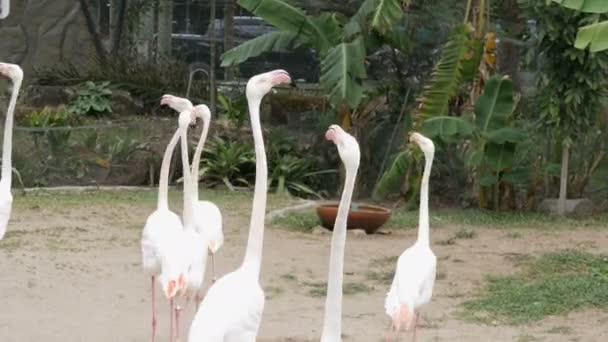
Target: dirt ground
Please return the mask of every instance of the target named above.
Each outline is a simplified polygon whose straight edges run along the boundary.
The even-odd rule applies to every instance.
[[[64,195],[55,201],[54,195],[16,197],[9,233],[0,244],[0,342],[56,341],[148,341],[150,332],[150,279],[142,272],[139,240],[144,221],[155,205],[155,193],[141,197],[119,193],[99,199]],[[435,244],[451,237],[459,227],[453,226],[430,231],[439,265],[434,297],[424,313],[417,341],[608,341],[608,311],[585,310],[562,317],[552,317],[528,326],[492,326],[462,322],[458,317],[459,304],[482,285],[485,276],[491,274],[509,274],[516,269],[514,259],[521,254],[535,255],[564,248],[574,248],[595,253],[608,250],[608,234],[607,230],[587,229],[552,231],[517,228],[520,239],[507,238],[509,231],[476,227],[477,237],[450,245]],[[325,295],[317,290],[326,282],[330,234],[313,235],[282,230],[268,225],[266,231],[262,279],[267,301],[258,341],[319,341]],[[388,258],[397,256],[415,240],[415,229],[395,230],[391,235],[348,236],[345,265],[345,286],[357,293],[344,295],[344,341],[382,341],[389,321],[383,310],[383,302],[388,286],[370,276],[373,272],[390,271],[395,265]],[[235,269],[242,260],[246,238],[251,194],[221,199],[219,204],[224,213],[226,242],[217,259],[218,272],[222,274]],[[159,294],[159,342],[168,340],[167,306]],[[187,330],[192,313],[188,307],[184,315],[183,330]],[[284,201],[270,201],[269,210],[285,205]],[[564,334],[555,334],[559,327],[567,327]],[[174,191],[171,197],[179,199]]]

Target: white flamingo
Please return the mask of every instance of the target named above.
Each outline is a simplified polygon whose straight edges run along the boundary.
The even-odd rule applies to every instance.
[[[198,143],[193,157],[192,168],[192,176],[194,180],[191,185],[193,190],[192,195],[194,199],[194,207],[193,211],[194,219],[194,224],[196,231],[202,234],[209,245],[209,249],[212,259],[212,264],[213,282],[215,282],[215,254],[223,244],[222,217],[220,210],[215,204],[209,201],[203,201],[199,200],[199,189],[198,184],[200,159],[208,133],[211,117],[211,113],[207,105],[202,104],[193,107],[192,103],[187,99],[167,94],[162,97],[161,104],[166,104],[178,112],[191,111],[196,118],[200,118],[203,122],[203,130]],[[190,293],[195,293],[195,303],[197,307],[200,302],[200,287],[198,292],[192,286]],[[203,265],[201,271],[204,277],[205,265]],[[189,284],[193,286],[196,284]]]
[[[168,180],[170,161],[176,145],[180,137],[180,129],[178,128],[167,146],[162,160],[159,183],[159,190],[157,208],[147,219],[142,235],[141,243],[143,266],[144,270],[151,275],[152,315],[152,341],[155,341],[156,323],[155,288],[155,279],[157,275],[165,295],[170,301],[170,317],[173,317],[173,297],[181,289],[185,288],[185,274],[188,266],[184,257],[182,244],[183,240],[183,226],[179,216],[170,210],[168,204]],[[171,339],[173,336],[173,318],[171,318],[170,323]]]
[[[206,105],[202,104],[194,107],[194,112],[197,117],[202,119],[203,123],[203,129],[193,157],[192,166],[194,208],[194,224],[198,232],[201,233],[209,244],[209,250],[211,254],[212,264],[212,280],[214,283],[216,279],[215,270],[215,255],[221,246],[223,245],[224,239],[222,227],[222,215],[220,209],[213,202],[200,200],[199,197],[199,188],[198,184],[200,159],[208,133],[211,119],[211,112]],[[200,303],[199,295],[197,292],[196,304]]]
[[[343,281],[343,272],[344,254],[347,230],[347,219],[360,160],[360,153],[359,146],[355,138],[346,132],[339,126],[335,125],[331,125],[325,135],[326,139],[334,142],[338,149],[339,154],[344,164],[346,171],[345,183],[334,226],[331,243],[327,296],[325,306],[325,314],[321,342],[341,342],[342,287]]]
[[[183,239],[182,248],[184,257],[188,267],[185,278],[185,287],[180,292],[184,295],[188,295],[195,293],[198,297],[203,282],[207,259],[208,244],[203,235],[195,229],[193,209],[194,211],[193,180],[190,171],[188,148],[187,132],[189,126],[196,118],[192,112],[188,111],[183,111],[179,117],[179,128],[181,140],[181,155],[183,170],[184,187],[183,216]],[[179,307],[176,312],[176,325],[177,329],[176,336],[177,341],[179,341]]]
[[[416,327],[419,316],[419,308],[431,301],[436,272],[436,257],[430,248],[428,203],[429,181],[435,148],[432,141],[419,133],[411,133],[409,141],[418,144],[425,156],[425,165],[421,183],[420,202],[419,225],[417,240],[414,245],[404,251],[398,259],[396,271],[391,287],[386,297],[385,304],[386,313],[393,319],[388,338],[389,342],[394,331],[398,335],[403,322],[405,325],[405,329],[409,330],[413,324],[413,340],[416,340]]]
[[[259,112],[262,99],[274,86],[285,83],[291,83],[291,78],[285,70],[275,70],[255,76],[248,81],[246,89],[255,148],[256,164],[256,174],[254,196],[247,248],[243,263],[238,269],[225,275],[211,286],[200,307],[192,323],[189,336],[188,342],[254,342],[258,333],[265,301],[264,294],[259,282],[263,246],[264,224],[267,190],[267,180],[268,172]]]
[[[0,184],[0,240],[4,237],[11,214],[13,197],[11,193],[12,179],[12,140],[14,113],[19,92],[23,79],[23,71],[17,64],[0,63],[0,74],[11,79],[13,84],[12,93],[6,116],[4,131],[2,158],[2,166]]]

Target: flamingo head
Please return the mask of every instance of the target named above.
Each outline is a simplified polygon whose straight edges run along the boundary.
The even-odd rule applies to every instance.
[[[187,99],[175,96],[168,94],[162,96],[160,103],[162,105],[167,105],[178,112],[188,111],[193,109],[192,103]]]
[[[409,136],[409,140],[411,143],[415,143],[420,146],[421,149],[424,153],[426,155],[430,153],[431,154],[435,152],[435,148],[434,144],[432,140],[417,132],[412,132]]]
[[[358,168],[360,160],[360,152],[359,145],[356,139],[337,125],[331,125],[328,129],[325,134],[326,139],[333,142],[337,146],[340,157],[347,168],[355,169]]]
[[[0,62],[0,75],[10,78],[13,82],[14,83],[18,81],[20,81],[19,82],[23,80],[23,72],[20,66],[15,64],[5,63]]]
[[[193,113],[195,117],[201,119],[204,123],[209,123],[211,119],[211,112],[208,106],[204,104],[199,104],[199,105],[193,107]]]
[[[287,71],[281,69],[277,69],[251,77],[247,84],[246,89],[246,93],[248,98],[257,98],[261,99],[276,86],[283,84],[291,84],[292,82],[291,77]]]

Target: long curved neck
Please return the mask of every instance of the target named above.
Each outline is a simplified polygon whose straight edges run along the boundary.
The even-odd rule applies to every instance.
[[[12,139],[13,129],[14,113],[18,96],[22,81],[17,79],[13,85],[13,89],[6,117],[3,142],[2,163],[2,168],[1,175],[3,181],[8,182],[8,187],[10,190],[12,177]]]
[[[168,184],[169,172],[172,155],[179,138],[179,128],[174,134],[166,148],[164,154],[161,166],[159,181],[159,189],[157,209],[168,209]]]
[[[267,173],[268,175],[266,156],[260,120],[260,109],[261,99],[256,98],[252,99],[248,99],[255,151],[256,163],[256,171],[255,186],[252,210],[248,240],[245,258],[243,263],[252,263],[257,267],[256,270],[259,277],[262,256],[264,233],[264,220],[266,207],[267,191]]]
[[[199,188],[198,184],[199,176],[199,167],[201,155],[207,138],[210,123],[207,119],[203,124],[203,129],[193,157],[192,166],[192,186],[193,190],[192,195],[194,199],[199,200]]]
[[[357,169],[347,169],[345,183],[335,222],[332,236],[328,280],[327,296],[325,306],[325,313],[321,342],[337,341],[341,341],[341,329],[343,269],[345,248],[347,229],[347,219],[355,184]]]
[[[417,241],[418,241],[428,246],[430,242],[429,233],[429,214],[428,203],[429,184],[430,174],[434,156],[434,153],[425,153],[425,165],[422,180],[420,192],[420,202],[419,223],[419,227]]]
[[[192,191],[192,182],[190,170],[188,151],[187,132],[188,128],[184,127],[179,129],[181,137],[181,154],[183,173],[183,191],[184,195],[183,206],[183,223],[184,227],[190,227],[193,220]]]

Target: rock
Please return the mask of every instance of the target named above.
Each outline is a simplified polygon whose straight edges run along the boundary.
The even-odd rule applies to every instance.
[[[68,104],[70,100],[71,94],[66,87],[62,86],[37,86],[30,86],[28,89],[28,101],[31,106],[36,107],[55,107]]]
[[[317,226],[312,229],[312,234],[315,235],[325,235],[333,233],[329,230],[321,226]]]
[[[112,106],[113,112],[119,114],[132,115],[141,114],[144,108],[143,103],[139,100],[134,99],[129,92],[120,90],[114,90],[112,93]]]
[[[367,235],[366,231],[362,229],[351,229],[347,230],[348,235],[349,235],[353,236],[357,238],[366,237]]]
[[[570,199],[566,200],[565,211],[565,215],[582,216],[588,215],[593,212],[594,206],[592,201],[588,199]],[[545,199],[538,205],[538,210],[542,212],[555,215],[558,214],[558,199]]]

